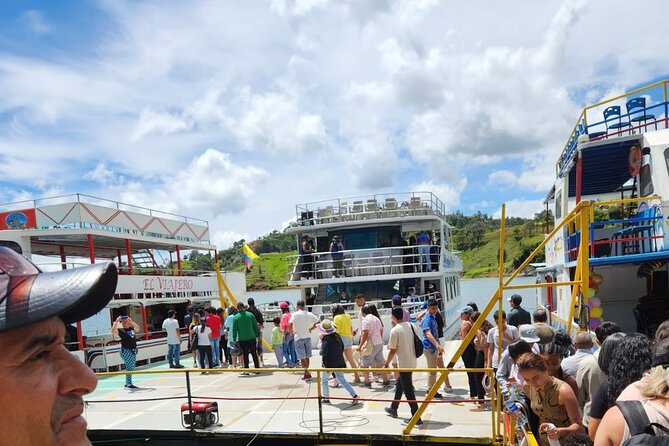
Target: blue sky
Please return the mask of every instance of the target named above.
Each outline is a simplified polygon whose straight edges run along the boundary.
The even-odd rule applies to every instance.
[[[433,190],[451,211],[496,213],[505,201],[508,214],[528,216],[541,209],[540,203],[552,183],[554,164],[582,106],[668,75],[664,30],[669,4],[662,1],[645,1],[643,20],[631,18],[628,1],[460,2],[421,0],[122,1],[7,1],[0,10],[0,199],[5,202],[73,192],[80,192],[209,220],[214,242],[223,248],[241,237],[251,239],[280,227],[294,217],[294,204],[340,196],[411,190]]]

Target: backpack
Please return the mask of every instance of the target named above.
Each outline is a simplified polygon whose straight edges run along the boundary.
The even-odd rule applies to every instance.
[[[641,402],[637,401],[620,401],[615,403],[620,410],[629,428],[631,437],[621,445],[623,446],[669,446],[669,429],[656,423],[651,423]],[[656,436],[654,428],[664,432],[664,436]]]
[[[417,359],[423,355],[423,345],[422,341],[417,335],[414,329],[413,324],[410,323],[411,328],[413,333],[413,339],[415,351],[415,355]]]

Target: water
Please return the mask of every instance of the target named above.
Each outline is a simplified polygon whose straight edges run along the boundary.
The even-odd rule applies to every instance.
[[[461,279],[461,292],[463,305],[468,302],[472,301],[476,303],[481,311],[494,293],[498,286],[498,278],[480,278],[478,279]],[[247,292],[247,297],[251,297],[255,299],[256,304],[262,304],[280,301],[287,301],[294,304],[300,297],[300,289],[279,289],[281,290],[257,291],[253,291]],[[505,291],[504,296],[504,310],[509,311],[508,298],[517,293],[524,297],[522,306],[527,310],[531,312],[536,309],[536,293],[535,289],[521,290]],[[534,277],[520,277],[514,280],[513,284],[528,284],[536,282]]]

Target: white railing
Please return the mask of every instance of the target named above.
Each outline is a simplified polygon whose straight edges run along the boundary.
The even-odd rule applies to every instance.
[[[303,226],[380,218],[392,218],[422,215],[436,215],[443,218],[446,214],[445,204],[430,192],[406,192],[400,193],[379,194],[339,198],[297,205],[296,209],[297,225]]]
[[[309,255],[293,255],[287,257],[290,274],[290,280],[295,281],[312,278],[340,278],[377,275],[383,275],[437,271],[441,269],[441,248],[436,245],[418,245],[414,246],[406,246],[338,251],[344,257],[340,260],[333,259],[331,252],[316,252]],[[456,269],[461,264],[460,259],[446,251],[448,262],[448,268]],[[429,254],[423,254],[424,248],[428,249]]]

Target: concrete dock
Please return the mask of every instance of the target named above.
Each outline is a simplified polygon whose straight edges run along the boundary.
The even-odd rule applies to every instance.
[[[203,438],[251,438],[256,435],[263,438],[306,438],[369,442],[379,439],[464,444],[492,444],[492,420],[490,411],[472,411],[475,403],[462,401],[470,398],[466,374],[453,372],[450,376],[453,393],[443,393],[444,400],[435,400],[423,414],[424,426],[416,426],[408,436],[403,435],[403,421],[411,418],[408,404],[400,403],[398,419],[390,418],[384,411],[394,394],[394,385],[386,387],[374,382],[372,389],[359,385],[353,385],[363,402],[352,406],[349,395],[342,387],[330,388],[331,405],[322,405],[322,428],[319,420],[317,380],[310,382],[301,381],[301,370],[293,369],[292,373],[262,373],[258,375],[241,376],[239,372],[201,375],[199,369],[192,369],[190,376],[191,393],[194,401],[218,401],[219,423],[197,432]],[[86,397],[88,403],[85,414],[92,437],[98,434],[105,438],[113,438],[115,434],[152,432],[182,434],[190,431],[182,426],[180,406],[186,401],[187,390],[185,373],[135,375],[132,380],[140,389],[124,390],[124,375],[101,377],[96,391]],[[427,373],[417,371],[413,377],[417,399],[421,399],[426,395]],[[166,364],[160,363],[140,368],[144,370],[156,371],[169,369]],[[276,367],[274,355],[265,353],[265,367]],[[458,343],[454,341],[446,345],[446,358],[450,358]],[[320,358],[315,350],[311,366],[320,367]],[[192,366],[192,359],[190,355],[182,357],[182,365]],[[419,358],[419,367],[425,367],[424,358]],[[347,374],[350,383],[353,379],[353,374]],[[464,367],[460,361],[456,367]]]

